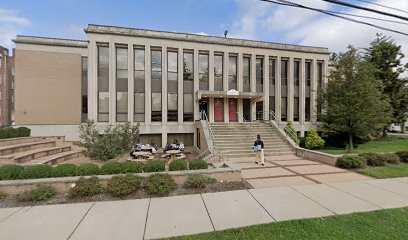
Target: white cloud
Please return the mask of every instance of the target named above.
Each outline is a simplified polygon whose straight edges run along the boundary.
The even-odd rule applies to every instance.
[[[204,32],[196,32],[198,33],[193,33],[199,35],[207,36],[208,34]]]
[[[11,48],[12,46],[12,42],[11,40],[15,38],[21,27],[26,27],[31,25],[31,21],[29,19],[22,17],[18,15],[18,12],[11,10],[5,9],[1,9],[0,7],[0,45],[5,47],[7,48]]]

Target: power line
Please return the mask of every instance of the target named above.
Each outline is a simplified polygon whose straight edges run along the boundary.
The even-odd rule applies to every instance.
[[[372,2],[373,1],[363,0],[355,0],[358,1],[366,3],[373,5],[379,6],[385,8],[401,12],[408,13],[408,11],[407,11],[393,7],[388,6]]]
[[[285,0],[259,0],[261,1],[281,5],[306,9],[313,11],[319,12],[325,14],[335,17],[339,18],[356,23],[362,24],[377,28],[386,31],[388,31],[403,35],[408,36],[408,33],[403,32],[384,27],[367,22],[347,17],[342,16],[332,13],[329,11],[317,8],[310,7],[295,3]]]
[[[373,12],[379,14],[388,16],[401,19],[407,21],[408,21],[408,18],[406,17],[394,14],[381,11],[369,8],[356,5],[345,2],[338,0],[321,0],[323,1],[331,3],[340,5],[349,7],[366,11]]]
[[[354,14],[347,13],[334,11],[326,10],[325,11],[330,13],[344,15],[356,17],[361,18],[363,18],[375,20],[387,22],[400,24],[407,25],[408,25],[408,22],[405,22],[393,20],[380,18],[365,16]]]

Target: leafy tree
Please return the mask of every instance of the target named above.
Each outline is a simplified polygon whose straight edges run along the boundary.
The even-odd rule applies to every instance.
[[[328,84],[323,88],[318,91],[318,101],[324,109],[321,116],[326,128],[339,133],[343,133],[348,135],[348,150],[353,152],[353,136],[365,136],[381,128],[385,123],[389,122],[390,116],[390,108],[389,103],[382,98],[381,90],[381,81],[377,80],[374,74],[375,70],[374,66],[360,55],[354,47],[349,46],[348,51],[344,53],[340,53],[334,61],[334,68],[330,74]]]
[[[400,78],[400,75],[406,70],[402,63],[404,56],[401,50],[401,46],[396,44],[395,41],[391,38],[378,33],[376,39],[370,43],[370,47],[366,49],[365,56],[366,59],[373,64],[376,69],[375,76],[382,81],[383,85],[382,92],[384,96],[383,97],[389,101],[393,110],[392,115],[392,119],[388,122],[384,128],[384,135],[386,135],[386,127],[392,122],[401,124],[406,121],[407,117],[406,113],[408,110],[408,104],[407,79]]]

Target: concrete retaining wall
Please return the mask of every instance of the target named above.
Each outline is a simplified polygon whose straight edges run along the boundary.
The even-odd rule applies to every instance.
[[[301,148],[297,148],[296,150],[296,154],[297,156],[305,158],[309,160],[318,162],[334,166],[336,165],[336,162],[339,156],[329,154],[315,151],[310,150]]]

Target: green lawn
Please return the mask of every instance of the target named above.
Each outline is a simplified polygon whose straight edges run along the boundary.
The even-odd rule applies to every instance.
[[[408,233],[407,229],[408,223],[408,208],[383,210],[372,212],[360,213],[315,219],[297,220],[260,225],[243,228],[202,234],[191,236],[175,238],[176,239],[212,240],[225,239],[237,240],[258,239],[291,239],[295,240],[299,239],[306,240],[313,239],[317,240],[328,239],[354,239],[358,240],[365,239],[369,240],[380,239],[408,239]]]
[[[404,151],[408,150],[408,138],[387,137],[389,138],[384,139],[371,141],[360,145],[355,149],[355,153],[360,153],[371,152],[376,153],[391,152]],[[338,155],[347,153],[345,149],[338,148],[334,147],[325,147],[317,151],[326,152],[324,153],[334,154]]]
[[[408,164],[402,164],[400,165],[391,166],[377,167],[372,167],[364,169],[356,170],[356,172],[360,173],[376,178],[387,178],[404,177],[408,177]]]

